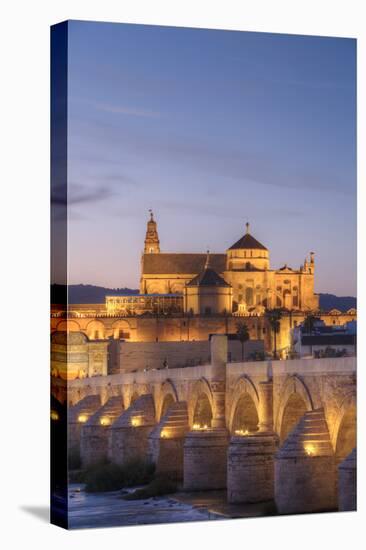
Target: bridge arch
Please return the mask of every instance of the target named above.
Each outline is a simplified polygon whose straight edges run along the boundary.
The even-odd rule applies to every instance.
[[[354,393],[349,393],[344,399],[336,418],[332,436],[332,442],[337,461],[341,461],[355,448],[357,443],[356,439],[357,435],[356,408],[356,397]]]
[[[281,443],[285,440],[290,431],[294,428],[306,411],[313,410],[314,406],[312,398],[309,390],[303,381],[298,376],[294,375],[287,378],[281,392],[279,406],[277,412],[275,426],[276,431],[280,438]]]
[[[172,404],[178,401],[178,394],[173,382],[169,378],[163,382],[157,396],[155,405],[155,409],[157,413],[157,418],[159,422],[163,415],[164,416]]]
[[[126,406],[126,409],[130,407],[142,394],[139,390],[138,386],[134,384],[123,388],[122,390],[123,400]]]
[[[230,432],[234,433],[236,429],[241,429],[251,431],[257,431],[259,420],[259,398],[258,393],[254,384],[250,378],[244,375],[237,381],[233,389],[231,402],[229,410],[229,421],[228,423]]]
[[[198,424],[202,426],[206,425],[210,428],[214,410],[212,391],[208,382],[205,378],[196,381],[188,397],[188,410],[189,424],[191,428],[194,424]]]

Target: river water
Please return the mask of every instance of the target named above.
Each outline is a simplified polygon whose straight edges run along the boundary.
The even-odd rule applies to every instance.
[[[69,489],[69,528],[74,529],[166,523],[217,520],[232,518],[255,517],[273,515],[275,511],[273,502],[248,505],[227,505],[226,500],[226,491],[208,491],[200,493],[177,493],[171,496],[155,497],[143,500],[123,500],[121,491],[100,493],[85,493],[82,484],[70,484]]]

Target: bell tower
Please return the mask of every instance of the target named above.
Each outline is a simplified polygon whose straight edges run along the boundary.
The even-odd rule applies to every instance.
[[[144,246],[144,254],[153,254],[160,253],[159,239],[157,229],[157,224],[154,219],[152,210],[150,208],[149,212],[150,214],[150,218],[147,223],[147,228]]]

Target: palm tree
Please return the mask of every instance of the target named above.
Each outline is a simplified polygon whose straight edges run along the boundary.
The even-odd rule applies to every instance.
[[[242,361],[244,361],[244,345],[250,338],[250,336],[248,328],[245,322],[238,322],[236,325],[237,330],[236,331],[237,337],[240,342],[241,342],[242,346]]]
[[[315,314],[309,313],[306,317],[303,323],[304,332],[307,334],[311,334],[314,332],[315,324],[319,319]]]
[[[277,359],[277,334],[279,333],[280,329],[280,320],[282,317],[282,310],[279,308],[274,308],[276,309],[267,310],[265,314],[269,323],[274,336],[274,359]]]
[[[303,329],[305,334],[312,335],[315,327],[315,323],[320,319],[315,315],[309,312],[306,317],[303,323]],[[310,348],[310,354],[313,355],[313,347],[311,343]]]

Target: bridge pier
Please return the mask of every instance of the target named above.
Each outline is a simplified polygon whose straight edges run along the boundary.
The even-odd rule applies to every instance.
[[[235,436],[231,438],[228,452],[227,473],[227,498],[229,503],[245,503],[262,502],[274,499],[274,456],[278,442],[278,438],[274,433],[268,432],[255,432],[245,436]]]
[[[184,489],[188,491],[215,489],[222,489],[226,488],[227,478],[227,452],[229,437],[227,429],[216,428],[203,431],[190,431],[186,437],[184,444]]]
[[[74,455],[80,455],[80,450],[81,428],[89,419],[101,406],[100,395],[90,395],[82,399],[73,406],[69,408],[68,415],[68,456]]]
[[[278,444],[278,437],[273,431],[273,383],[270,379],[259,383],[259,431],[232,437],[228,451],[227,476],[227,502],[238,503],[262,502],[274,499],[274,457]]]
[[[323,410],[321,409],[306,412],[300,421],[285,441],[283,445],[275,455],[275,501],[279,514],[301,513],[333,510],[337,509],[336,480],[336,463]]]
[[[342,461],[338,467],[338,505],[339,511],[355,511],[357,508],[357,484],[356,480],[357,460],[357,452],[355,447],[350,454]]]
[[[150,460],[155,464],[157,475],[162,474],[178,480],[183,478],[184,438],[189,429],[187,406],[185,402],[175,402],[168,410],[159,423],[151,432],[148,439]]]
[[[184,490],[193,490],[224,489],[227,484],[227,452],[229,440],[229,433],[226,428],[225,409],[226,383],[227,341],[227,335],[214,335],[211,340],[211,374],[210,383],[212,394],[213,411],[211,427],[203,430],[193,430],[187,434],[184,444]]]
[[[110,430],[109,439],[108,457],[113,462],[121,465],[133,460],[147,460],[149,448],[148,445],[148,437],[156,423],[155,418],[155,411],[153,398],[151,394],[145,394],[136,399],[132,404],[116,421]]]
[[[116,396],[108,399],[105,405],[98,409],[81,428],[80,451],[81,460],[83,467],[87,467],[107,459],[108,455],[108,436],[112,425],[116,418],[120,415],[123,410],[122,396]]]

